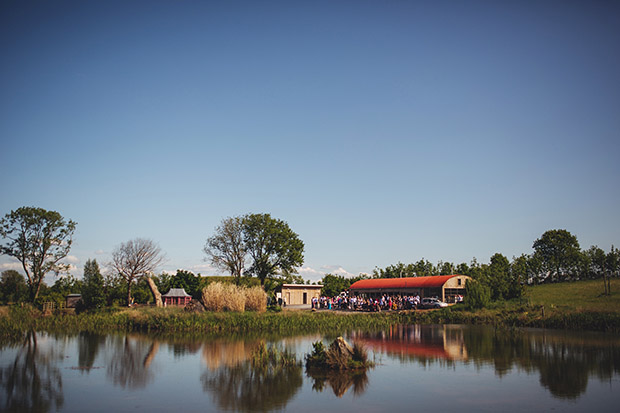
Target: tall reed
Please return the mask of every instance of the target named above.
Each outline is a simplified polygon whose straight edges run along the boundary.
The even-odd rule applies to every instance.
[[[245,310],[248,311],[265,312],[267,308],[267,295],[263,289],[259,286],[255,286],[253,287],[245,289]]]

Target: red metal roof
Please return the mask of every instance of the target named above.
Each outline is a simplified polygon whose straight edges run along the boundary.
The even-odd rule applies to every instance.
[[[395,278],[369,279],[358,281],[351,285],[350,290],[379,289],[389,290],[393,289],[414,288],[432,288],[441,287],[450,279],[459,275],[442,275],[438,276],[415,277]]]

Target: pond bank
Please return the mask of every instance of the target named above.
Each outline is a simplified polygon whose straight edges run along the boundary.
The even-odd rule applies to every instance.
[[[178,333],[204,335],[249,334],[265,334],[334,333],[356,329],[373,330],[396,324],[472,324],[514,327],[528,327],[595,331],[620,333],[620,312],[569,312],[550,309],[545,311],[541,306],[520,307],[494,310],[466,311],[462,308],[450,308],[428,311],[392,311],[377,313],[369,313],[330,311],[310,311],[306,310],[259,313],[248,312],[242,313],[192,313],[170,308],[110,309],[95,313],[69,314],[57,314],[43,317],[39,311],[26,308],[10,308],[7,315],[0,316],[0,339],[14,336],[28,330],[74,332],[84,331],[97,332],[134,332]]]

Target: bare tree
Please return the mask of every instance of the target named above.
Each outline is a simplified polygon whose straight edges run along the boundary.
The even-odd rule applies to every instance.
[[[145,278],[153,295],[157,307],[162,307],[161,295],[151,276],[154,270],[163,263],[165,259],[158,245],[151,240],[139,238],[137,238],[121,244],[112,252],[112,261],[110,265],[127,281],[127,300],[128,306],[131,302],[131,288],[133,283],[141,278]]]
[[[230,217],[222,220],[221,224],[215,228],[215,234],[208,239],[203,250],[210,259],[210,262],[216,267],[229,272],[234,278],[238,285],[244,270],[246,257],[246,252],[243,240],[243,217]]]

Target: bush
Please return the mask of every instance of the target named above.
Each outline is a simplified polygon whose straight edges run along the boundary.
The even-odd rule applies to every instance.
[[[466,283],[464,304],[469,310],[484,308],[490,304],[491,300],[491,294],[489,288],[483,284],[474,280],[471,280]]]
[[[246,299],[243,289],[241,289],[232,284],[223,284],[219,282],[215,282],[210,284],[202,290],[202,300],[206,310],[215,312],[228,311],[233,311],[242,312],[245,308]]]
[[[254,287],[248,288],[245,289],[245,310],[261,312],[265,312],[267,309],[267,295],[264,291],[259,285]]]

